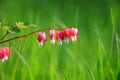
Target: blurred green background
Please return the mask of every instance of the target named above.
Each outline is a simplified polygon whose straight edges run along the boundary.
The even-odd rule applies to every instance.
[[[64,42],[62,46],[60,46],[56,43],[55,45],[51,45],[49,41],[49,37],[48,35],[49,31],[46,31],[47,35],[47,40],[42,48],[39,48],[39,44],[37,42],[36,37],[37,39],[37,34],[29,36],[24,38],[11,41],[11,46],[12,44],[11,50],[11,54],[9,58],[6,62],[0,64],[0,80],[120,80],[120,38],[119,40],[120,34],[120,0],[0,0],[0,21],[10,24],[14,24],[19,21],[28,22],[35,24],[36,26],[35,28],[23,29],[21,33],[9,34],[4,40],[20,35],[34,31],[39,29],[50,28],[61,28],[65,27],[76,26],[79,30],[80,39],[79,37],[76,43],[71,41],[67,46]],[[0,37],[5,34],[5,30],[0,30]],[[0,44],[0,46],[9,46],[10,44],[8,41],[8,43]]]

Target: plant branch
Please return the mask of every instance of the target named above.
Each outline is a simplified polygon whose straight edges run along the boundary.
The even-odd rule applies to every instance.
[[[7,30],[6,33],[3,35],[4,36],[0,38],[0,41],[8,35],[9,33]]]
[[[57,28],[45,28],[45,29],[34,31],[24,35],[20,36],[19,36],[5,40],[0,42],[0,44],[11,41],[17,39],[18,39],[29,36],[30,35],[31,35],[40,31],[43,31],[52,29],[57,30],[62,30],[66,28],[59,29]]]

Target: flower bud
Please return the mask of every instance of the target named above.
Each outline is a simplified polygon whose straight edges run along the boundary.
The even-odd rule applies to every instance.
[[[57,40],[59,45],[62,45],[62,40],[64,40],[64,32],[62,31],[57,31],[56,34],[56,40]]]
[[[43,42],[47,41],[46,40],[46,33],[44,32],[39,32],[38,34],[38,38],[37,39],[40,44],[40,46],[39,44],[40,48],[43,46]]]
[[[55,38],[55,30],[53,29],[52,28],[49,32],[50,39],[50,43],[53,44],[55,43],[54,36]]]
[[[76,28],[71,28],[70,32],[71,34],[72,41],[77,41],[78,33],[78,29]]]
[[[10,53],[9,47],[1,47],[0,50],[0,60],[3,62],[9,58],[7,57],[11,54]]]

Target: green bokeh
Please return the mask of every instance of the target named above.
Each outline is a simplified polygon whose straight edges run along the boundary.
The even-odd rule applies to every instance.
[[[0,64],[0,80],[120,80],[120,55],[119,51],[120,39],[118,39],[120,36],[120,0],[0,0],[0,21],[10,24],[14,24],[19,21],[28,22],[35,24],[36,26],[35,28],[23,29],[21,33],[10,34],[10,35],[4,38],[4,40],[20,35],[22,35],[39,29],[50,28],[60,28],[74,26],[78,28],[80,37],[75,43],[71,41],[69,45],[63,44],[62,46],[58,46],[57,41],[55,45],[50,45],[49,40],[48,31],[46,31],[47,35],[47,40],[42,48],[40,49],[36,39],[38,34],[32,35],[28,37],[11,41],[12,45],[10,58],[5,62]],[[0,38],[6,32],[0,29]],[[0,46],[9,46],[9,41],[8,43],[0,44]]]

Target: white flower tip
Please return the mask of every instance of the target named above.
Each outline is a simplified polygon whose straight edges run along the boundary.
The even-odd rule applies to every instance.
[[[69,39],[67,38],[63,41],[67,44],[69,44]]]
[[[77,37],[75,36],[73,36],[72,39],[73,42],[77,41]]]
[[[53,46],[55,44],[55,40],[53,39],[54,40],[50,40],[50,42]]]
[[[2,64],[5,60],[5,59],[4,57],[1,61],[2,61]]]
[[[5,58],[6,62],[8,60],[8,56],[6,56]]]
[[[39,45],[39,46],[41,49],[43,45],[43,41],[41,41]]]
[[[58,45],[62,46],[60,45],[62,45],[62,41],[60,40],[58,40]]]
[[[5,56],[4,58],[0,60],[2,63],[8,60],[8,56]]]

